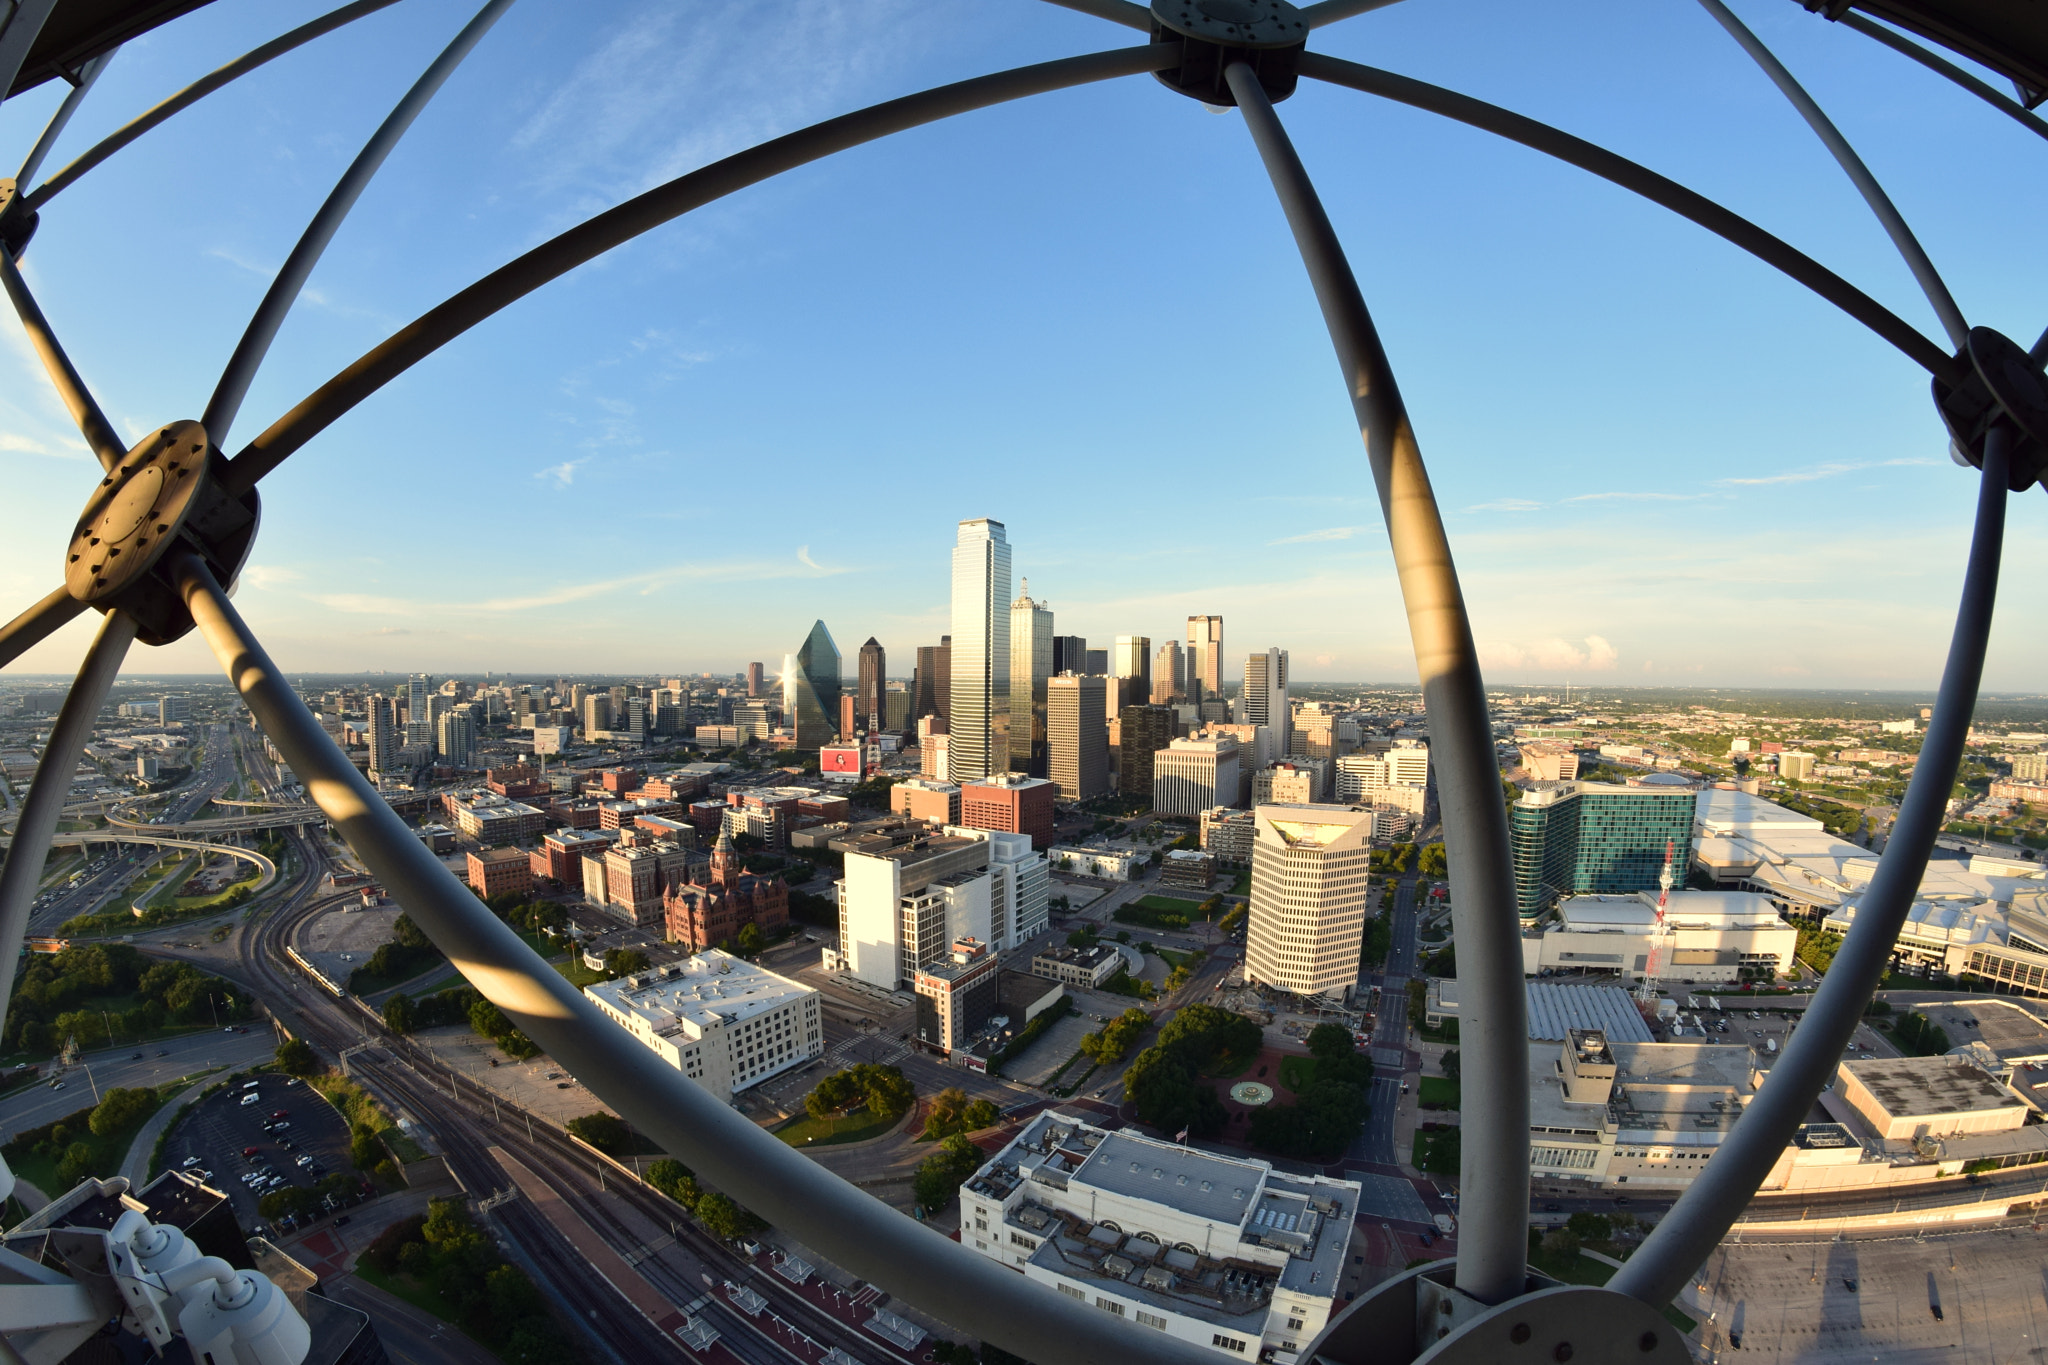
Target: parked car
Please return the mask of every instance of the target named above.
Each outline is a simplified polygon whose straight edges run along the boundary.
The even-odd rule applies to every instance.
[[[274,1120],[280,1120],[288,1118],[288,1110],[280,1109],[273,1112],[270,1117]]]
[[[254,1158],[260,1153],[259,1147],[251,1146],[243,1148],[241,1155],[245,1158]]]
[[[188,1169],[201,1164],[202,1158],[198,1156],[188,1156],[181,1164],[181,1168]]]

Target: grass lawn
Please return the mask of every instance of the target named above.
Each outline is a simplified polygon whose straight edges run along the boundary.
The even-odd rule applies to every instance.
[[[1614,1268],[1594,1259],[1574,1253],[1568,1257],[1551,1255],[1537,1246],[1530,1251],[1530,1263],[1536,1270],[1563,1283],[1604,1286],[1614,1272]],[[1696,1330],[1697,1322],[1672,1304],[1667,1304],[1662,1311],[1663,1316],[1683,1333]]]
[[[1460,1082],[1442,1077],[1423,1077],[1420,1081],[1419,1100],[1424,1107],[1436,1107],[1453,1110],[1460,1108]]]
[[[1298,1095],[1312,1084],[1316,1065],[1315,1058],[1289,1055],[1282,1058],[1279,1067],[1279,1082],[1282,1087]]]
[[[196,896],[176,896],[171,899],[170,906],[180,911],[188,911],[218,906],[239,891],[252,890],[262,875],[259,871],[252,869],[248,876],[239,879],[213,893]]]
[[[551,965],[573,985],[580,988],[606,979],[603,972],[590,969],[583,964],[580,954],[572,952],[552,961]]]
[[[75,1126],[69,1142],[87,1144],[94,1152],[92,1173],[105,1179],[117,1173],[137,1132],[170,1096],[184,1089],[187,1083],[182,1079],[155,1090],[155,1102],[130,1125],[117,1132],[103,1136],[94,1134],[82,1119]],[[17,1177],[28,1181],[53,1198],[69,1190],[72,1184],[59,1176],[58,1168],[62,1153],[47,1155],[29,1152],[8,1156],[9,1165]],[[80,1096],[81,1109],[92,1109],[91,1089],[87,1087]]]
[[[1248,897],[1251,889],[1251,871],[1247,869],[1237,873],[1230,894],[1241,897]]]
[[[1431,1028],[1425,1025],[1415,1025],[1417,1036],[1426,1041],[1455,1043],[1459,1041],[1458,1020],[1448,1017],[1440,1028]]]
[[[901,1112],[878,1114],[865,1110],[837,1119],[818,1120],[802,1114],[775,1129],[775,1136],[792,1147],[841,1144],[860,1141],[883,1135],[892,1129],[902,1118]]]
[[[1147,945],[1148,949],[1165,961],[1171,967],[1177,968],[1195,960],[1195,954],[1155,946]]]
[[[1419,1171],[1456,1177],[1460,1167],[1461,1133],[1454,1128],[1432,1132],[1416,1131],[1411,1162]]]
[[[1203,918],[1200,912],[1202,901],[1181,899],[1155,895],[1147,895],[1112,912],[1112,919],[1117,922],[1157,928],[1176,929]],[[1170,923],[1165,917],[1169,917],[1185,923]]]
[[[387,1275],[359,1259],[352,1272],[365,1281],[461,1329],[459,1311],[436,1291],[402,1272]],[[464,1335],[487,1353],[495,1356],[488,1346],[464,1331]]]

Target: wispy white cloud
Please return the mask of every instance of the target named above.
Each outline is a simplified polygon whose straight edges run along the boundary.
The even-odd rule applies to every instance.
[[[1316,530],[1269,541],[1269,545],[1346,541],[1373,528],[1365,526],[1346,526]]]
[[[581,467],[591,462],[591,456],[580,459],[565,461],[536,472],[533,477],[537,479],[553,479],[558,487],[568,487],[573,484],[576,472]]]
[[[1565,503],[1605,501],[1681,502],[1698,500],[1711,496],[1705,493],[1683,494],[1660,492],[1614,491],[1602,491],[1577,495],[1563,499]]]
[[[1940,466],[1942,461],[1925,458],[1899,458],[1881,461],[1831,462],[1803,470],[1767,476],[1728,478],[1717,480],[1719,484],[1730,486],[1764,486],[1810,482],[1859,471],[1879,468]]]
[[[1546,505],[1536,501],[1523,499],[1505,498],[1467,507],[1463,510],[1467,512],[1478,512],[1491,511],[1520,513],[1540,510]]]
[[[253,564],[244,567],[239,576],[240,582],[257,589],[266,589],[302,580],[302,574],[292,569],[271,565]]]

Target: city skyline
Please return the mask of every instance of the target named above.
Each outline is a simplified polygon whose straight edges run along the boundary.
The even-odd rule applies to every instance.
[[[1313,300],[1235,121],[1163,101],[1144,79],[1051,96],[861,152],[861,166],[811,168],[628,248],[518,306],[325,435],[265,486],[264,534],[236,602],[286,669],[696,671],[780,656],[813,618],[902,656],[946,630],[941,565],[953,520],[986,512],[1012,524],[1065,634],[1183,639],[1187,615],[1220,613],[1287,645],[1301,681],[1412,677],[1408,640],[1376,503]],[[1952,620],[1970,500],[1918,378],[1879,341],[1699,232],[1515,147],[1315,87],[1289,108],[1310,166],[1337,171],[1367,155],[1430,186],[1413,215],[1389,218],[1356,176],[1323,175],[1332,221],[1360,261],[1403,261],[1367,281],[1445,509],[1489,683],[1625,680],[1741,686],[1932,686]],[[409,134],[289,320],[233,437],[245,438],[433,301],[592,210],[745,143],[923,85],[1110,42],[1098,21],[1043,5],[923,17],[918,45],[882,41],[878,25],[809,25],[773,8],[697,16],[620,3],[597,24],[515,6]],[[453,15],[399,6],[248,77],[246,103],[203,103],[66,194],[24,267],[124,437],[199,404],[275,265],[350,156],[359,95],[403,87],[392,60],[438,51]],[[1758,218],[1910,319],[1926,321],[1911,279],[1786,109],[1696,12],[1634,9],[1615,33],[1591,12],[1542,23],[1503,0],[1485,0],[1454,42],[1403,6],[1321,38],[1334,53],[1444,81],[1609,144]],[[1844,120],[1973,313],[2026,341],[2048,316],[2048,273],[2026,232],[2048,190],[2028,180],[1993,225],[1960,211],[1960,190],[2025,151],[2029,135],[1872,43],[1851,44],[1795,12],[1760,12],[1760,30]],[[59,162],[187,80],[323,7],[284,0],[260,10],[212,6],[120,53],[53,154]],[[0,454],[29,525],[64,526],[95,479],[17,326],[0,329]],[[1160,291],[1156,281],[1207,269],[1220,242],[1255,242],[1231,381],[1264,398],[1222,414],[1162,414],[1132,395],[1186,385],[1186,337],[1212,326],[1205,302]],[[749,464],[808,473],[888,463],[911,493],[886,534],[834,511],[830,479],[800,479],[768,525],[694,494],[698,483]],[[1095,472],[1172,458],[1194,495],[1228,499],[1228,554],[1084,491]],[[236,186],[237,217],[204,216],[115,249],[123,209],[211,179]],[[470,535],[417,536],[408,498],[486,526],[548,525],[544,547],[478,572]],[[758,91],[723,70],[680,81],[666,55],[765,41],[800,79]],[[2048,676],[2048,641],[2008,605],[1993,636],[1984,685],[2010,691]],[[0,586],[27,603],[56,581],[63,541],[29,534],[0,545]],[[1108,230],[1151,243],[1149,268],[1098,258],[1074,236],[1058,184],[1078,187]],[[392,271],[373,215],[428,184],[449,210],[410,229],[413,271]],[[1621,56],[1688,54],[1651,108],[1627,80],[1555,81],[1546,71],[1622,71]],[[2006,556],[2017,565],[2048,551],[2048,498],[2015,499]],[[81,619],[13,664],[14,673],[72,672],[90,630]],[[1454,356],[1482,335],[1517,357],[1477,403]],[[181,316],[180,346],[146,344],[122,322],[140,297]],[[133,650],[128,674],[209,672],[201,645]],[[1160,219],[1192,160],[1208,166],[1193,234]],[[0,131],[15,165],[60,92],[44,87]],[[1135,128],[1159,152],[1142,171],[1091,134],[1105,124]],[[1814,356],[1827,412],[1785,385],[1786,355]],[[999,503],[962,495],[973,469],[1005,470]],[[1288,480],[1250,487],[1247,469],[1279,465]],[[1870,90],[1885,91],[1884,137],[1870,127]],[[822,386],[791,404],[790,373]]]

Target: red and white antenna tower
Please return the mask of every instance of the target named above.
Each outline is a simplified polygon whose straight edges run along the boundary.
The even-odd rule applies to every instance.
[[[1643,980],[1638,993],[1638,999],[1646,1002],[1656,997],[1656,983],[1659,977],[1669,931],[1665,920],[1669,894],[1673,881],[1674,840],[1667,839],[1667,847],[1659,881],[1660,892],[1656,905],[1655,922]]]

